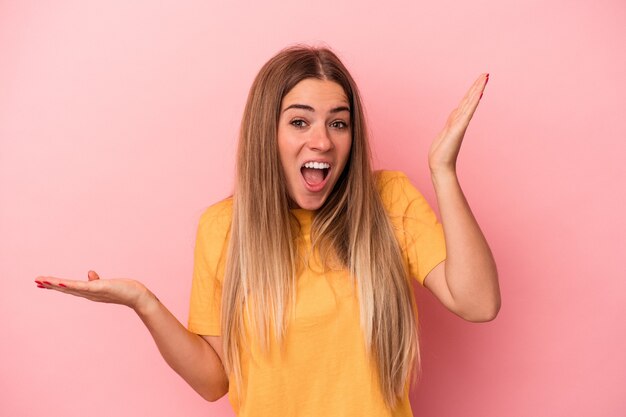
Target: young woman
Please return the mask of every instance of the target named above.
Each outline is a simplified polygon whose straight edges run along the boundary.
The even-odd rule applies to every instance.
[[[499,311],[500,297],[495,262],[460,188],[455,167],[462,139],[488,80],[488,74],[479,76],[430,148],[428,161],[443,223],[439,223],[425,200],[401,172],[372,172],[365,121],[359,93],[354,81],[339,59],[328,49],[295,46],[282,51],[264,65],[252,85],[242,121],[234,196],[211,206],[201,218],[197,236],[189,324],[187,330],[143,284],[129,279],[101,279],[91,270],[86,282],[39,276],[36,285],[96,301],[123,304],[133,308],[146,325],[167,363],[207,400],[214,401],[227,393],[238,416],[314,415],[333,416],[412,416],[408,397],[409,387],[419,363],[417,319],[410,277],[422,283],[450,310],[468,321],[491,321]]]

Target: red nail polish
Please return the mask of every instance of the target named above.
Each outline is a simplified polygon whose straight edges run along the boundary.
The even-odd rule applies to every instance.
[[[58,285],[62,287],[66,288],[68,287],[64,284],[60,283]]]
[[[49,285],[53,285],[51,283],[47,281],[43,281],[43,283]]]
[[[42,285],[42,282],[38,280],[35,280],[34,282],[40,285]]]
[[[45,290],[46,287],[42,285],[37,285],[37,288],[44,288]]]

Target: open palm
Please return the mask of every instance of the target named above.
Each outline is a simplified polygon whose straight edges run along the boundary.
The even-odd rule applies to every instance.
[[[434,173],[444,171],[455,171],[456,167],[456,162],[464,135],[482,96],[484,90],[489,78],[489,74],[481,74],[470,88],[456,109],[452,111],[444,127],[440,133],[432,143],[429,152],[429,164],[430,170]]]
[[[123,278],[117,279],[101,279],[95,271],[88,271],[88,281],[71,280],[45,276],[40,276],[35,281],[40,288],[52,289],[60,292],[88,299],[92,301],[125,305],[135,309],[140,300],[147,292],[145,286],[136,280]]]

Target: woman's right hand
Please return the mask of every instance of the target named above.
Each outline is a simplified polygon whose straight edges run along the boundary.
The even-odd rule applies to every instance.
[[[69,280],[46,276],[40,276],[35,281],[38,287],[49,289],[99,302],[121,304],[133,308],[150,332],[165,361],[206,400],[215,401],[227,393],[229,382],[221,360],[221,342],[218,337],[207,336],[206,339],[186,329],[156,297],[152,292],[139,282],[131,279],[100,279],[94,271],[88,271],[88,281]]]
[[[35,281],[38,287],[52,290],[88,299],[92,301],[125,305],[136,310],[151,300],[156,300],[156,298],[145,286],[136,280],[128,279],[101,279],[95,271],[88,271],[88,281],[82,281],[63,279],[47,276],[39,276]]]

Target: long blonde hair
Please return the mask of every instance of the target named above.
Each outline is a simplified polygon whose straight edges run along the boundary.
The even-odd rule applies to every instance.
[[[240,348],[247,344],[244,320],[248,321],[261,347],[268,349],[271,336],[281,343],[287,330],[288,314],[295,302],[297,251],[295,240],[298,232],[289,209],[289,201],[277,148],[277,127],[282,99],[296,84],[308,77],[333,81],[342,86],[350,103],[352,142],[349,161],[328,199],[315,215],[311,233],[314,244],[332,253],[356,280],[364,342],[377,373],[382,395],[391,409],[407,389],[410,376],[419,364],[417,325],[412,290],[393,229],[379,196],[370,163],[370,154],[363,108],[355,82],[336,55],[326,48],[295,46],[279,52],[262,67],[250,90],[241,125],[233,206],[233,216],[222,298],[221,324],[224,347],[224,363],[227,373],[234,375],[234,382],[240,395],[242,383]]]

